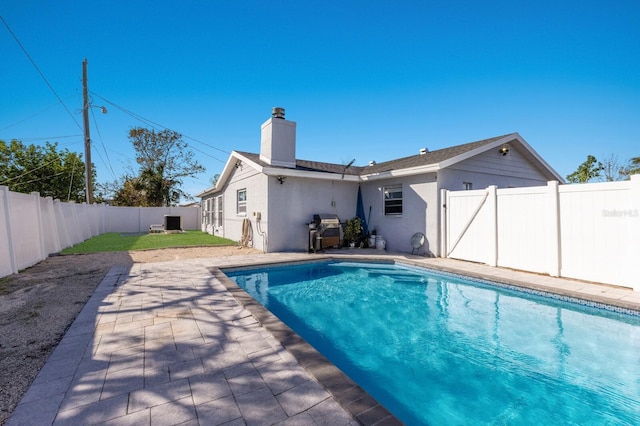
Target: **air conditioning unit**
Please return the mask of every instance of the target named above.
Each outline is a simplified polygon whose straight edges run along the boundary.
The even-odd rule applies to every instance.
[[[170,231],[182,231],[181,220],[181,216],[164,215],[164,228],[165,232]]]

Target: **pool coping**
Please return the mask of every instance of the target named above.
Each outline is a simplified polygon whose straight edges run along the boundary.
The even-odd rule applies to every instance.
[[[462,269],[432,265],[427,265],[407,259],[397,260],[396,258],[395,263],[432,270],[449,274],[460,275],[499,286],[516,287],[517,291],[521,291],[527,293],[534,293],[538,292],[547,297],[557,296],[561,299],[580,304],[618,312],[633,311],[632,315],[640,316],[640,305],[639,303],[593,294],[579,293],[573,290],[559,287],[552,287],[531,282],[512,278],[500,277],[490,274],[479,273]],[[588,283],[592,285],[613,288],[628,289],[625,287],[595,283]]]
[[[214,277],[219,280],[238,302],[246,309],[297,359],[298,363],[316,379],[334,398],[339,404],[364,426],[381,425],[403,425],[401,421],[301,337],[225,275],[223,270],[246,269],[328,261],[380,262],[412,266],[452,274],[456,274],[500,285],[514,286],[524,291],[531,290],[572,299],[586,305],[599,304],[608,307],[634,311],[640,316],[640,303],[611,298],[605,295],[579,293],[571,289],[541,284],[511,277],[497,276],[493,269],[487,273],[472,271],[467,269],[435,264],[424,258],[393,255],[388,254],[380,256],[373,255],[355,256],[348,254],[329,253],[316,255],[311,258],[292,260],[265,260],[250,264],[244,262],[208,268]],[[592,284],[612,288],[617,287],[604,284]],[[530,278],[536,274],[524,273]]]
[[[265,327],[298,362],[307,372],[313,376],[354,419],[364,426],[383,426],[402,425],[403,423],[319,352],[289,327],[264,307],[224,274],[220,268],[213,266],[210,270],[215,278],[220,281],[236,300],[240,304],[252,314],[261,325]],[[308,262],[281,262],[256,263],[256,267],[304,263]],[[327,258],[318,258],[309,262],[315,262]],[[227,270],[234,268],[225,266],[221,269]]]

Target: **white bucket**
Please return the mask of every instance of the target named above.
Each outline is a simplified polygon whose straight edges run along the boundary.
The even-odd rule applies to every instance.
[[[371,248],[375,248],[376,246],[376,237],[375,235],[371,235],[369,238],[369,247]]]
[[[378,235],[377,237],[376,235],[376,249],[381,250],[385,250],[386,246],[386,242],[384,239],[384,237]]]

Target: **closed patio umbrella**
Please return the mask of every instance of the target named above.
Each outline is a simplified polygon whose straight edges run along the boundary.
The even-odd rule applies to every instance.
[[[358,190],[357,199],[356,216],[361,219],[362,231],[364,237],[368,234],[368,227],[364,210],[361,189],[359,185]]]

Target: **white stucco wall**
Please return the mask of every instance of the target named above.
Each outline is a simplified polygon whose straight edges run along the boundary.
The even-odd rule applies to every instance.
[[[419,255],[440,256],[440,189],[459,190],[464,188],[464,182],[471,182],[473,189],[480,189],[495,185],[501,188],[545,185],[548,178],[512,145],[508,155],[502,156],[495,150],[491,150],[432,173],[361,182],[365,214],[368,218],[369,231],[376,230],[377,234],[385,238],[388,250],[398,252],[412,252],[411,238],[417,231],[426,235],[426,243],[418,250]],[[287,176],[281,185],[276,176],[268,176],[245,164],[241,167],[233,169],[225,187],[220,190],[224,193],[224,226],[215,230],[216,234],[239,242],[242,235],[242,222],[245,217],[251,221],[253,233],[253,247],[267,252],[308,251],[308,225],[314,214],[337,214],[342,223],[355,216],[358,182],[347,179],[328,180],[323,179]],[[403,215],[384,215],[383,187],[391,184],[403,184]],[[247,189],[247,215],[236,215],[237,193],[239,189]],[[260,213],[260,222],[255,213]]]
[[[464,182],[471,182],[474,189],[481,189],[493,184],[503,188],[543,185],[547,182],[547,178],[512,146],[508,156],[502,156],[492,150],[458,163],[434,173],[372,182],[363,184],[363,192],[366,214],[371,205],[371,220],[369,226],[370,230],[376,228],[377,233],[386,239],[388,251],[412,252],[411,238],[414,233],[421,232],[426,235],[426,243],[420,250],[420,254],[440,256],[440,206],[439,195],[440,189],[460,190],[464,188]],[[403,212],[402,216],[384,215],[382,189],[384,185],[403,184]]]
[[[268,200],[270,213],[267,218],[263,213],[263,221],[266,225],[268,242],[268,252],[289,251],[308,251],[308,224],[312,219],[314,214],[336,214],[342,222],[355,216],[357,199],[358,182],[321,180],[316,180],[292,177],[287,177],[283,184],[279,184],[276,177],[270,177]]]
[[[369,207],[371,207],[371,213],[368,225],[370,231],[374,230],[386,240],[388,251],[403,252],[412,252],[411,237],[417,232],[422,232],[426,237],[425,245],[419,249],[419,253],[427,255],[434,253],[438,242],[438,231],[437,185],[435,173],[391,179],[362,184],[364,206],[366,215],[369,215]],[[402,184],[403,192],[403,215],[384,215],[383,190],[384,185]]]
[[[242,225],[243,219],[248,218],[251,222],[253,233],[253,246],[259,250],[263,250],[262,241],[257,232],[256,219],[252,212],[262,212],[266,211],[267,201],[267,193],[266,189],[267,177],[256,170],[244,164],[242,167],[236,168],[223,189],[224,194],[223,203],[223,227],[217,230],[216,235],[236,241],[240,241],[242,234]],[[246,189],[247,193],[247,203],[246,214],[237,214],[237,190]]]

